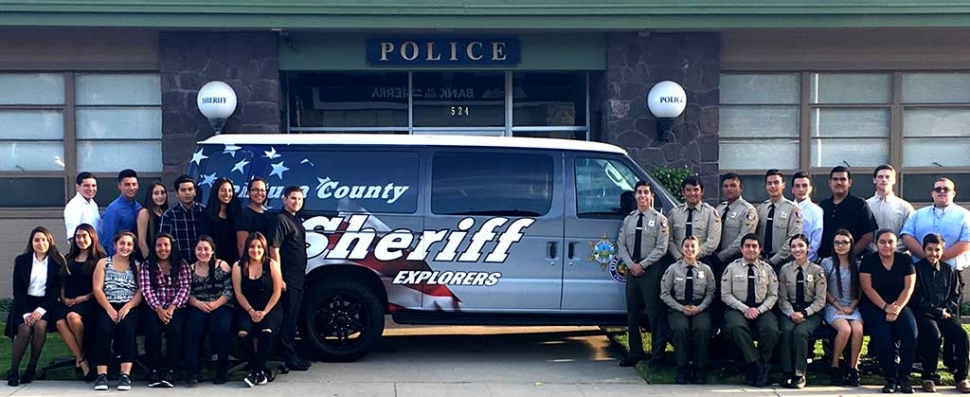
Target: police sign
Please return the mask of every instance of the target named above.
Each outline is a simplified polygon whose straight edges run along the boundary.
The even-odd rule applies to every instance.
[[[448,67],[483,66],[512,66],[520,63],[520,46],[517,38],[509,37],[463,37],[459,38],[372,38],[367,41],[366,55],[368,63],[373,66],[425,66]]]

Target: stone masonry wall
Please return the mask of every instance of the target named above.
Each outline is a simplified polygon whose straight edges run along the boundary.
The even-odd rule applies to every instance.
[[[238,103],[235,113],[229,118],[223,131],[234,133],[277,133],[282,131],[281,118],[281,94],[277,40],[273,32],[262,33],[234,32],[219,33],[201,32],[165,32],[160,34],[159,58],[161,81],[163,121],[162,125],[163,183],[170,188],[175,178],[186,170],[197,141],[210,137],[214,132],[208,121],[198,110],[196,102],[198,91],[205,83],[214,80],[224,81],[234,88]]]
[[[605,73],[605,93],[600,104],[603,112],[602,125],[603,140],[627,149],[632,157],[649,171],[659,166],[676,167],[688,167],[699,175],[704,183],[707,201],[714,203],[718,196],[718,118],[720,59],[720,35],[716,33],[688,33],[653,33],[648,35],[633,33],[617,33],[608,35],[607,69]],[[675,122],[672,135],[667,142],[656,141],[656,120],[650,113],[646,103],[646,95],[654,85],[662,80],[672,80],[683,86],[687,94],[688,104],[683,114]]]

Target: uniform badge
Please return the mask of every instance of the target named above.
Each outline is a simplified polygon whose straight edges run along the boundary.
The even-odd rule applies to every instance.
[[[706,273],[702,271],[697,273],[697,278],[701,280],[704,280],[706,276],[705,275]]]
[[[656,221],[651,219],[648,223],[649,228],[650,227],[654,227],[656,223],[654,222]]]
[[[788,215],[788,213],[787,212],[783,212],[780,214],[780,218],[783,219],[787,219]]]
[[[756,219],[756,215],[755,211],[749,211],[746,217],[747,220],[751,221],[755,221]]]
[[[810,274],[806,275],[806,279],[805,277],[807,283],[813,283],[814,281],[814,276]]]

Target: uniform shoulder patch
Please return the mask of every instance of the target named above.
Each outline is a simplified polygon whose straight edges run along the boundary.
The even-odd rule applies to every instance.
[[[792,211],[795,219],[798,220],[802,219],[802,211],[797,207]]]
[[[750,208],[747,213],[746,218],[749,221],[755,221],[757,218],[756,210],[754,208]]]
[[[660,216],[659,219],[660,228],[664,230],[667,229],[668,225],[667,223],[667,219],[668,218]]]

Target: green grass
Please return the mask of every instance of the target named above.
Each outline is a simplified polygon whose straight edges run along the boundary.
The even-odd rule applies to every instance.
[[[667,358],[666,362],[671,364],[655,370],[648,367],[648,360],[642,361],[635,367],[639,374],[650,384],[673,384],[676,377],[676,368],[673,364],[673,349],[669,343],[666,351]],[[708,364],[707,374],[709,383],[724,384],[744,384],[743,373],[739,373],[736,362],[730,361],[713,361]],[[808,384],[813,385],[831,385],[827,370],[829,362],[816,362],[809,364],[808,377]],[[613,342],[622,348],[625,354],[629,351],[628,336],[624,328],[607,328],[607,334]],[[883,378],[877,373],[868,373],[862,372],[861,383],[865,385],[883,385]],[[941,377],[942,385],[953,385],[953,375],[942,366],[942,360],[937,374]],[[819,341],[814,348],[815,356],[820,360],[823,355],[822,345]],[[651,344],[651,335],[647,333],[642,333],[643,346],[648,348]],[[781,380],[780,368],[776,367],[770,380],[776,383]],[[862,350],[862,357],[866,356],[869,337],[864,338]],[[912,378],[915,383],[919,376],[915,371]],[[964,329],[970,332],[970,325],[964,324]],[[733,344],[729,347],[733,350],[737,348]]]

